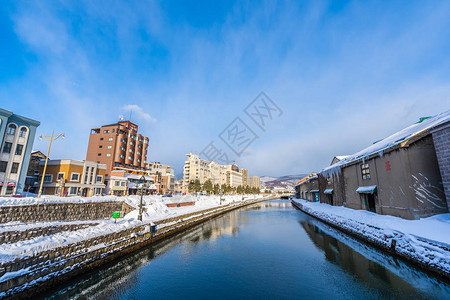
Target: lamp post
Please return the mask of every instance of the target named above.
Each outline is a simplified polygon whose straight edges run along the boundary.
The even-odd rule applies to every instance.
[[[143,198],[143,190],[145,179],[145,175],[142,175],[140,179],[141,182],[142,180],[141,191],[141,195],[140,200],[139,211],[138,220],[141,221],[142,221],[142,214]]]
[[[46,169],[51,146],[53,141],[61,137],[63,139],[65,138],[65,134],[63,133],[59,134],[58,136],[54,137],[54,131],[52,131],[52,133],[50,137],[47,136],[42,134],[40,136],[40,141],[43,138],[50,141],[47,154],[43,171],[42,177],[38,194],[38,198],[40,198],[42,193],[42,189],[45,176]]]

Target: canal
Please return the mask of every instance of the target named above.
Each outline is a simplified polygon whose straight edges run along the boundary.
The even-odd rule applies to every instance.
[[[450,299],[450,285],[413,267],[406,263],[360,242],[342,233],[293,208],[289,201],[278,200],[265,202],[231,212],[143,250],[76,279],[42,297],[48,299],[206,299],[214,298],[241,299],[251,298],[274,299],[296,299],[303,298],[326,299],[431,299]]]

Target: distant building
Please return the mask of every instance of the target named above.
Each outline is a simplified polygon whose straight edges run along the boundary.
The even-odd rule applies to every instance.
[[[234,165],[225,165],[226,183],[228,185],[232,187],[236,187],[241,186],[243,185],[242,178],[242,173],[239,172],[239,169],[237,165],[233,164]]]
[[[247,187],[245,186],[249,186],[249,181],[248,170],[246,169],[240,169],[239,171],[242,175],[242,186]]]
[[[1,148],[0,159],[0,195],[9,195],[23,192],[31,153],[36,132],[36,128],[40,125],[40,122],[15,114],[8,110],[0,109],[0,144]]]
[[[260,177],[256,176],[251,176],[253,177],[249,177],[248,182],[249,186],[255,188],[260,188],[261,186],[261,182]]]
[[[158,188],[155,184],[155,176],[148,175],[146,172],[137,172],[131,173],[127,170],[113,170],[108,178],[105,194],[120,196],[131,195],[135,195],[140,194],[141,189],[145,195],[153,194],[157,193]]]
[[[318,177],[316,173],[312,173],[299,181],[298,181],[295,187],[295,191],[297,199],[298,198],[303,199],[314,202],[318,202],[319,200],[319,184]]]
[[[367,210],[381,214],[391,215],[409,219],[417,219],[449,211],[448,197],[445,193],[444,188],[449,189],[449,181],[448,177],[450,136],[449,132],[450,110],[434,117],[422,118],[416,123],[362,150],[339,161],[326,168],[319,174],[320,196],[320,201],[334,205],[343,205],[350,208]]]
[[[102,195],[104,191],[105,187],[104,183],[106,170],[106,165],[88,161],[80,161],[68,159],[60,159],[58,160],[48,160],[47,167],[44,178],[42,193],[47,195],[70,196],[79,196],[88,197],[96,195]],[[45,160],[40,160],[40,177],[36,186],[38,190],[41,181]]]
[[[146,169],[147,155],[149,143],[149,138],[138,133],[138,125],[130,121],[120,121],[116,123],[102,126],[98,128],[91,129],[86,159],[87,160],[107,165],[106,176],[109,176],[111,171],[118,167],[134,170]]]
[[[37,193],[36,186],[36,182],[37,184],[40,170],[40,161],[46,159],[46,156],[40,151],[32,151],[31,153],[28,170],[27,175],[25,182],[24,191],[28,191],[32,193]]]
[[[146,162],[146,170],[147,174],[155,176],[155,183],[157,187],[157,192],[162,194],[173,193],[175,189],[174,170],[170,166],[161,164],[160,162]]]

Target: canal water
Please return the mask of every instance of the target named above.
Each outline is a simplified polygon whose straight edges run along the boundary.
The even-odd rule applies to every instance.
[[[362,243],[342,233],[293,208],[289,201],[278,200],[265,202],[231,212],[143,250],[74,280],[43,296],[47,299],[221,299],[392,299],[450,299],[450,284],[423,272],[402,261]]]

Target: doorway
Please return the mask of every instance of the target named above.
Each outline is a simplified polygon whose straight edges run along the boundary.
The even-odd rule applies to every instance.
[[[376,212],[375,202],[376,194],[376,193],[372,193],[374,194],[365,194],[365,198],[366,206],[367,210],[372,212]]]

